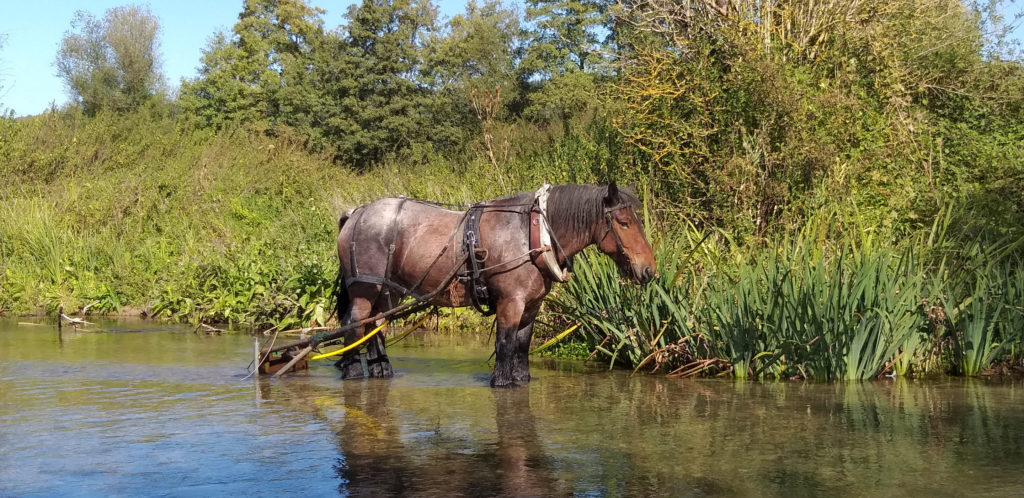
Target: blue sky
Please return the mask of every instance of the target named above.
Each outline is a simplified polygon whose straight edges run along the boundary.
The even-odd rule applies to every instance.
[[[75,11],[84,10],[101,18],[107,9],[115,6],[133,4],[147,5],[159,19],[161,28],[160,38],[163,72],[169,84],[177,88],[181,79],[196,76],[202,51],[211,35],[220,30],[230,30],[242,8],[243,0],[168,0],[146,4],[127,0],[7,0],[0,9],[0,35],[7,36],[0,53],[0,110],[12,109],[17,116],[37,114],[47,109],[51,102],[60,105],[68,101],[63,83],[58,78],[53,64],[61,39],[70,26]],[[324,26],[331,30],[342,23],[344,13],[353,0],[313,0],[306,3],[326,10]],[[435,0],[443,16],[451,16],[464,11],[465,0]]]
[[[63,84],[56,76],[53,64],[61,38],[69,28],[75,11],[85,10],[100,18],[108,8],[133,3],[125,0],[8,0],[0,10],[0,35],[6,35],[6,40],[0,53],[0,110],[13,109],[17,116],[42,113],[52,102],[61,105],[68,100]],[[211,35],[220,30],[229,30],[236,21],[243,4],[242,0],[166,0],[149,4],[151,11],[159,18],[162,31],[160,36],[163,71],[170,85],[177,87],[181,79],[195,77],[202,50]],[[342,23],[344,13],[353,0],[313,0],[308,3],[326,10],[325,27],[332,29]],[[449,17],[464,11],[464,0],[435,0],[443,16]],[[1006,5],[1008,17],[1024,11],[1024,0],[1017,0]],[[1015,38],[1024,38],[1024,29],[1017,28]]]

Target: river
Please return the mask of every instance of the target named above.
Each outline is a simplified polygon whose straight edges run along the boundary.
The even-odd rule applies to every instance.
[[[377,496],[386,495],[475,496],[507,495],[682,496],[1001,496],[1024,493],[1024,380],[888,380],[858,383],[746,382],[712,379],[669,379],[544,358],[532,362],[533,381],[528,388],[497,390],[487,387],[491,347],[481,335],[416,334],[389,350],[398,375],[392,380],[341,381],[328,360],[314,362],[308,371],[277,379],[244,379],[253,339],[243,334],[208,336],[183,327],[149,322],[103,322],[84,332],[1,320],[0,325],[0,496],[204,496],[284,494]]]

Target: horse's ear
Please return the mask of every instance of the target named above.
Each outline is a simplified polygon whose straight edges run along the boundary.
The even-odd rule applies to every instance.
[[[619,195],[618,188],[614,180],[608,185],[607,193],[604,199],[605,204],[611,206],[617,204]]]

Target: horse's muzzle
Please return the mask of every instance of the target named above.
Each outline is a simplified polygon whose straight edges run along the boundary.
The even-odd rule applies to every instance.
[[[639,284],[644,285],[655,279],[656,273],[651,266],[646,265],[632,264],[631,267],[631,275],[634,281]]]

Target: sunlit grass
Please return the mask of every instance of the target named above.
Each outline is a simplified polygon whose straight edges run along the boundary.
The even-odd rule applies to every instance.
[[[869,237],[826,244],[806,235],[766,242],[762,248],[734,247],[726,237],[710,236],[693,231],[661,243],[657,250],[660,277],[646,287],[626,285],[609,259],[592,253],[578,259],[576,274],[555,303],[562,314],[585,324],[587,346],[609,364],[679,375],[728,375],[738,378],[803,378],[825,380],[861,380],[883,375],[919,375],[952,371],[975,376],[1011,352],[1020,350],[1020,307],[1008,303],[1020,302],[1020,264],[984,265],[982,260],[1001,249],[993,246],[984,251],[968,246],[956,256],[970,260],[953,271],[932,260],[938,252],[924,240],[910,240],[891,249]]]

